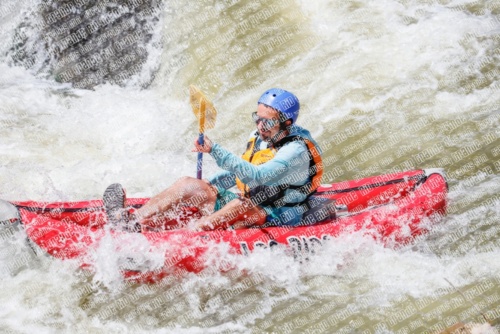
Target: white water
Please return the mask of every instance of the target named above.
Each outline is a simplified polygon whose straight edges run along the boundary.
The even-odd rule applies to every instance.
[[[298,94],[304,110],[299,119],[327,149],[326,156],[338,159],[326,171],[342,170],[332,182],[402,169],[444,167],[449,174],[451,211],[447,218],[415,246],[393,251],[354,235],[331,242],[306,264],[297,264],[289,254],[264,252],[236,259],[223,252],[220,260],[236,263],[239,269],[226,275],[216,272],[173,279],[157,286],[136,286],[121,282],[116,261],[121,256],[104,243],[96,254],[97,274],[88,276],[72,264],[46,258],[33,258],[20,236],[1,239],[0,329],[15,333],[101,332],[214,333],[302,332],[317,325],[320,332],[379,333],[438,331],[457,322],[484,322],[479,312],[488,314],[498,327],[500,272],[498,236],[500,176],[500,115],[499,73],[500,9],[494,1],[384,1],[375,2],[333,1],[300,5],[294,2],[272,2],[279,10],[265,22],[238,30],[228,39],[218,39],[216,47],[209,42],[272,5],[247,1],[234,2],[233,6],[200,2],[197,9],[179,2],[167,7],[160,23],[165,36],[181,26],[188,27],[167,40],[142,73],[160,67],[155,80],[148,89],[139,89],[132,78],[128,87],[103,85],[90,92],[54,82],[47,75],[11,65],[6,55],[14,29],[22,19],[21,10],[12,10],[14,1],[0,5],[2,16],[0,30],[0,198],[8,200],[78,200],[98,198],[109,183],[122,182],[131,197],[152,196],[179,177],[195,174],[195,155],[189,151],[198,131],[187,100],[187,84],[194,83],[205,89],[219,110],[217,125],[207,135],[235,153],[240,153],[253,126],[249,116],[259,95],[268,87],[281,86]],[[384,149],[359,163],[359,155],[384,142]],[[205,176],[218,169],[211,159],[205,156]],[[273,44],[273,36],[289,31],[284,44]],[[354,134],[341,141],[332,138],[350,128]],[[460,150],[478,143],[473,153],[460,157]],[[233,296],[232,289],[250,282],[250,288]],[[418,155],[431,147],[440,147],[438,154]],[[204,26],[209,36],[203,39],[194,36]],[[206,11],[215,14],[204,21],[198,15]],[[15,5],[27,11],[31,4],[22,2]],[[182,292],[174,300],[165,297],[178,291]],[[229,25],[221,25],[223,17],[230,17]],[[446,280],[465,293],[466,300]],[[196,50],[205,45],[205,53]]]

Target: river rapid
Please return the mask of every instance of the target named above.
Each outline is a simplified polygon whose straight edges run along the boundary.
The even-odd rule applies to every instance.
[[[114,247],[100,247],[96,255],[97,273],[90,274],[71,263],[33,255],[20,233],[0,240],[0,333],[437,333],[457,323],[470,323],[475,333],[498,333],[500,326],[500,9],[498,1],[445,0],[321,1],[168,1],[162,5],[152,41],[146,46],[150,54],[142,69],[122,85],[104,83],[89,91],[58,82],[42,67],[25,68],[12,62],[11,53],[15,30],[26,17],[37,20],[36,2],[9,0],[0,3],[0,199],[62,201],[100,198],[108,183],[122,182],[130,197],[151,197],[184,175],[196,175],[196,155],[190,151],[198,129],[188,101],[188,84],[195,84],[208,94],[219,111],[216,124],[206,135],[234,153],[241,153],[254,126],[250,116],[262,91],[274,86],[295,92],[302,104],[298,124],[308,128],[324,149],[325,184],[403,170],[440,167],[446,171],[449,185],[449,208],[447,216],[428,234],[411,245],[392,250],[353,233],[331,241],[302,265],[284,252],[259,251],[242,258],[224,257],[237,267],[228,273],[213,272],[170,278],[154,286],[124,283],[115,264]],[[207,176],[219,169],[209,156],[205,156],[203,173]],[[27,36],[33,40],[40,38],[35,29]]]

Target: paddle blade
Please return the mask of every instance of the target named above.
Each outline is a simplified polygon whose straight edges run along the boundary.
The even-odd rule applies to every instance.
[[[204,93],[199,90],[196,86],[190,84],[189,88],[190,94],[190,102],[193,112],[197,118],[200,122],[200,127],[202,127],[201,123],[204,118],[204,129],[210,129],[214,127],[216,119],[217,112],[211,101],[206,97]],[[205,107],[203,111],[202,102],[204,102]]]

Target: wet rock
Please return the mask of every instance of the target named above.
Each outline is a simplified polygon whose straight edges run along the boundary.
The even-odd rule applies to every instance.
[[[91,88],[99,84],[108,82],[122,85],[133,76],[140,73],[148,55],[148,43],[151,42],[161,9],[161,2],[154,0],[47,0],[37,8],[38,20],[28,16],[17,30],[11,51],[13,62],[47,72],[59,82],[68,82],[79,88]],[[32,39],[33,35],[40,36],[36,40]],[[150,79],[142,85],[147,85]]]

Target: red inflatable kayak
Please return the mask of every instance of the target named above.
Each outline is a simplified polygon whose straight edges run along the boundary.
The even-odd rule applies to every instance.
[[[82,266],[92,268],[92,254],[106,240],[115,239],[114,245],[128,251],[121,268],[125,277],[136,280],[152,282],[168,275],[186,272],[199,272],[209,266],[217,245],[224,245],[224,253],[247,254],[257,247],[270,248],[285,244],[298,256],[312,252],[327,239],[355,231],[361,231],[388,246],[394,246],[410,242],[416,236],[429,230],[431,222],[435,222],[445,214],[447,185],[442,169],[427,169],[378,176],[326,185],[318,188],[318,196],[336,200],[336,205],[348,209],[338,213],[334,219],[328,219],[311,226],[251,228],[238,230],[222,230],[198,232],[182,229],[154,232],[131,233],[106,229],[106,217],[101,200],[50,203],[27,201],[10,203],[17,209],[18,217],[5,220],[1,224],[21,222],[30,240],[49,254],[60,259],[77,259]],[[149,199],[127,199],[127,205],[139,207]],[[155,261],[140,261],[140,255],[154,254]],[[3,217],[0,213],[0,220],[5,219],[5,211]]]

